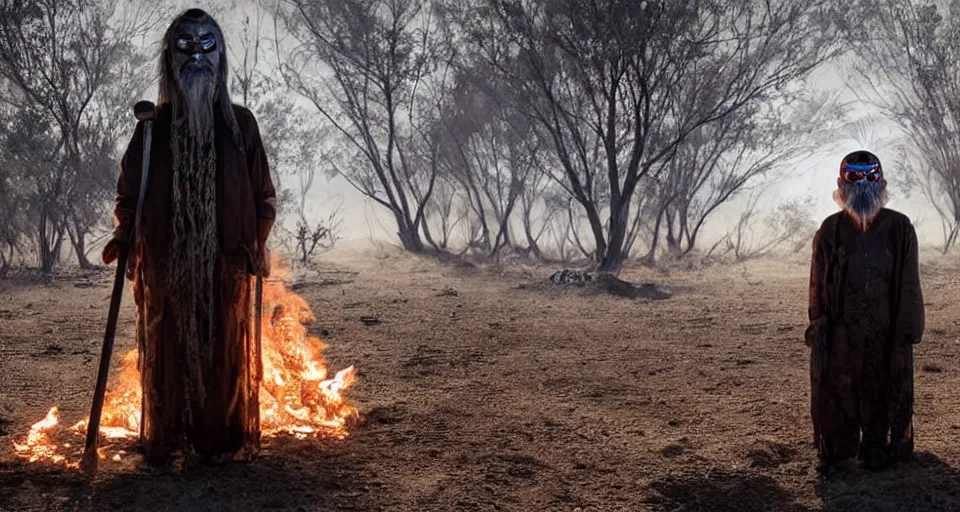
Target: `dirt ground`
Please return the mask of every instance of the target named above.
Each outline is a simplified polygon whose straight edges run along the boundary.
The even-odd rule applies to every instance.
[[[333,371],[355,364],[359,379],[348,395],[366,419],[343,441],[266,440],[264,455],[254,463],[190,468],[180,473],[105,464],[92,485],[75,472],[26,465],[14,458],[11,443],[57,402],[67,423],[86,416],[92,392],[113,271],[63,272],[48,282],[22,274],[0,282],[0,510],[567,510],[841,511],[960,510],[960,264],[924,255],[923,275],[927,304],[927,332],[916,353],[917,460],[875,475],[852,468],[823,483],[816,478],[808,410],[808,351],[801,341],[806,322],[807,262],[804,258],[692,269],[627,269],[622,277],[635,282],[654,281],[673,290],[672,299],[641,301],[529,287],[549,275],[550,268],[479,269],[411,257],[394,250],[345,246],[321,258],[318,271],[297,282],[294,289],[309,302],[319,320],[310,328],[330,343],[326,355]],[[116,354],[124,354],[132,345],[132,300],[124,302]],[[360,321],[365,315],[381,319],[374,326]]]

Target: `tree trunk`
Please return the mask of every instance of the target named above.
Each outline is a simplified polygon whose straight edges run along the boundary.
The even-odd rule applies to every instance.
[[[12,259],[12,250],[9,258],[4,251],[0,250],[0,279],[4,279],[6,278],[11,267]]]
[[[535,237],[532,231],[532,213],[533,203],[527,200],[524,196],[521,200],[522,215],[521,217],[524,233],[528,246],[525,250],[529,253],[533,254],[535,259],[539,261],[543,260],[543,254],[539,246],[538,237]],[[544,217],[544,222],[549,222],[550,216]]]
[[[947,254],[952,247],[955,243],[960,233],[960,219],[955,219],[953,223],[951,223],[950,228],[948,235],[945,239],[944,244],[942,248],[942,254]]]
[[[539,246],[538,242],[535,238],[532,233],[531,227],[528,222],[524,221],[524,231],[528,246],[526,250],[533,254],[534,258],[537,260],[543,260],[543,254]]]
[[[78,262],[79,266],[83,269],[89,269],[93,268],[93,266],[88,259],[86,255],[85,242],[85,237],[81,235],[78,237],[78,241],[73,242],[74,248],[77,254]]]
[[[585,209],[592,233],[595,239],[595,251],[594,256],[597,263],[603,265],[608,250],[606,238],[605,238],[602,224],[599,213],[592,201],[579,202]],[[571,229],[577,230],[573,225],[575,219],[571,212],[570,217]],[[581,250],[583,249],[581,244]]]
[[[417,254],[424,253],[424,246],[418,234],[411,231],[407,226],[401,226],[397,234],[400,239],[402,245],[405,250]]]
[[[599,268],[600,272],[609,272],[618,273],[622,267],[624,256],[624,244],[629,226],[630,198],[628,197],[623,201],[619,201],[614,204],[610,216],[609,240],[606,251]]]
[[[661,207],[656,219],[652,235],[648,252],[640,261],[646,266],[653,266],[656,262],[656,254],[659,247],[659,242],[660,232],[665,210]]]
[[[398,230],[397,235],[400,240],[402,245],[405,250],[413,253],[420,254],[424,252],[424,246],[418,231],[401,211],[394,210],[394,214],[398,225]]]
[[[80,268],[85,270],[93,268],[93,266],[86,257],[85,236],[80,230],[79,223],[75,222],[73,223],[74,229],[67,228],[67,232],[71,243],[77,255],[77,258]]]
[[[509,231],[509,218],[512,214],[512,206],[511,204],[502,215],[498,222],[498,231],[490,254],[494,259],[498,258],[504,248],[513,246],[512,238]]]
[[[426,240],[432,247],[438,251],[445,251],[447,242],[446,235],[442,243],[438,244],[434,238],[427,222],[425,218],[422,223],[423,235]]]
[[[48,211],[43,211],[41,215],[38,228],[39,262],[41,271],[47,273],[52,272],[53,268],[59,263],[60,253],[62,242],[63,228],[56,225]]]

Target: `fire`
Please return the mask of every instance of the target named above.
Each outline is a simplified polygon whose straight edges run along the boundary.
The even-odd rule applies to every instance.
[[[45,418],[33,424],[23,444],[14,442],[14,448],[17,455],[26,458],[31,462],[36,462],[42,460],[49,460],[55,463],[63,463],[66,457],[58,453],[58,446],[51,438],[51,431],[59,424],[59,409],[55,405],[48,413]]]
[[[297,295],[286,290],[281,281],[265,281],[263,294],[264,312],[262,345],[263,377],[260,392],[261,426],[265,435],[288,433],[301,438],[322,432],[341,438],[346,435],[346,422],[358,413],[357,409],[345,402],[343,392],[352,385],[355,379],[355,371],[352,366],[336,373],[332,378],[328,375],[327,364],[321,354],[328,347],[319,338],[310,336],[306,326],[316,320],[306,301]]]
[[[347,402],[343,394],[355,382],[356,372],[352,365],[330,377],[322,352],[328,347],[320,339],[309,334],[307,326],[316,320],[306,301],[286,288],[283,283],[288,275],[263,281],[262,355],[263,371],[260,393],[261,432],[265,438],[286,434],[302,439],[310,437],[332,437],[342,439],[348,435],[347,424],[359,415],[357,408]],[[119,461],[127,451],[122,449],[138,438],[141,419],[141,391],[137,348],[123,356],[121,370],[105,396],[100,429],[102,440],[99,458]],[[60,428],[59,407],[55,405],[43,419],[32,425],[22,442],[13,442],[16,455],[30,462],[48,462],[76,469],[82,454],[87,420],[82,420],[65,430]],[[287,272],[274,257],[274,275]]]

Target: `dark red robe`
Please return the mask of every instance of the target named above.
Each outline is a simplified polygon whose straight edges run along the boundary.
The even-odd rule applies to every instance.
[[[847,213],[839,212],[825,219],[814,238],[809,291],[809,326],[806,332],[806,342],[811,348],[811,411],[816,446],[822,465],[858,456],[869,466],[880,466],[890,460],[904,460],[913,452],[913,346],[921,341],[925,318],[919,271],[917,237],[914,227],[904,214],[883,208],[865,233],[858,230]]]
[[[162,460],[188,442],[197,453],[210,456],[255,453],[259,448],[259,387],[262,372],[259,349],[252,333],[250,276],[255,274],[259,247],[263,247],[276,216],[275,191],[257,123],[249,109],[233,106],[244,147],[235,143],[218,108],[216,114],[215,148],[217,157],[217,208],[220,255],[216,278],[221,292],[215,309],[218,320],[213,339],[215,362],[204,371],[205,404],[192,403],[193,425],[185,424],[185,358],[171,311],[172,296],[166,282],[166,269],[177,262],[168,260],[169,242],[172,225],[172,190],[171,111],[168,105],[160,105],[153,126],[149,176],[138,239],[130,257],[134,265],[134,293],[137,306],[137,331],[143,399],[141,445],[148,459]],[[142,165],[144,122],[140,121],[122,159],[115,207],[116,235],[122,237],[133,225],[139,192]]]

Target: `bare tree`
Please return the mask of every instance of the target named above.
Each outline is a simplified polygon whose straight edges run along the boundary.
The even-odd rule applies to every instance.
[[[248,108],[256,115],[261,132],[270,136],[264,137],[264,145],[277,194],[278,225],[282,223],[291,206],[294,192],[286,186],[286,178],[296,173],[300,168],[315,165],[316,150],[302,154],[298,152],[298,143],[319,136],[319,130],[311,123],[306,114],[295,105],[283,83],[269,72],[269,66],[263,57],[268,54],[269,42],[263,35],[263,27],[267,20],[263,7],[256,2],[244,11],[239,33],[229,48],[232,54],[231,87],[235,100]],[[309,140],[311,148],[315,147],[316,140]]]
[[[732,229],[723,236],[707,251],[706,255],[711,257],[718,248],[722,248],[721,255],[732,257],[733,261],[738,262],[767,256],[777,251],[795,254],[809,246],[810,241],[817,229],[817,224],[809,215],[815,200],[810,197],[793,197],[781,202],[766,215],[762,215],[759,206],[761,198],[769,197],[764,186],[750,194],[740,216]]]
[[[496,87],[476,69],[462,68],[447,104],[438,105],[446,131],[440,151],[443,172],[458,183],[472,211],[470,232],[467,246],[487,256],[497,258],[504,249],[515,247],[512,232],[514,214],[524,191],[534,185],[542,184],[543,180],[529,180],[542,167],[540,140],[526,117],[520,115],[503,101],[498,101]]]
[[[400,240],[405,249],[415,252],[424,251],[424,238],[430,239],[429,228],[424,220],[427,204],[436,185],[436,138],[439,132],[433,98],[442,93],[446,72],[445,46],[436,37],[436,25],[430,2],[411,0],[286,0],[277,4],[276,17],[298,43],[282,63],[282,75],[291,87],[314,105],[321,115],[337,132],[338,151],[328,163],[356,189],[390,211],[395,219]]]
[[[734,3],[712,1],[672,2],[641,0],[574,1],[487,0],[478,7],[460,6],[473,14],[464,18],[464,32],[468,33],[475,51],[485,56],[521,94],[520,107],[545,130],[562,169],[555,178],[585,210],[595,246],[595,258],[601,270],[617,271],[622,263],[624,246],[631,221],[630,210],[639,181],[649,174],[656,174],[675,152],[678,144],[695,129],[735,112],[766,92],[803,76],[833,54],[836,38],[831,26],[832,3],[826,1],[790,0],[775,2],[750,1]]]
[[[334,247],[337,241],[341,239],[339,230],[342,220],[339,215],[342,202],[333,210],[325,221],[315,222],[312,227],[302,212],[295,231],[300,264],[306,265],[316,254],[329,251]]]
[[[454,178],[448,175],[443,175],[438,177],[433,193],[425,208],[425,222],[432,222],[439,231],[439,237],[436,241],[438,249],[445,251],[451,250],[452,236],[457,227],[464,223],[469,215],[469,204],[459,191],[461,186]]]
[[[737,197],[745,188],[767,178],[770,170],[777,170],[769,179],[780,180],[783,172],[797,167],[800,160],[811,152],[836,140],[844,116],[844,109],[834,93],[809,94],[807,84],[798,83],[794,88],[760,96],[756,101],[721,119],[701,126],[689,134],[677,147],[677,151],[666,167],[661,177],[668,187],[659,191],[668,252],[678,257],[686,255],[696,248],[698,236],[709,218],[721,207]],[[652,232],[653,238],[661,235],[658,225]],[[656,256],[651,252],[644,258],[651,263]]]
[[[8,89],[3,101],[17,110],[19,116],[32,116],[48,126],[48,135],[56,141],[55,150],[47,156],[47,163],[34,180],[37,201],[34,218],[39,264],[44,271],[50,271],[59,261],[61,245],[65,235],[70,237],[81,265],[87,267],[85,238],[98,223],[110,189],[119,136],[134,123],[117,123],[118,108],[125,111],[121,119],[129,118],[128,110],[144,85],[142,67],[145,62],[143,56],[132,44],[132,39],[149,31],[159,19],[163,4],[155,2],[120,3],[115,0],[0,0],[0,76],[6,80]]]
[[[233,89],[238,99],[256,114],[263,133],[269,134],[264,143],[278,195],[278,216],[276,241],[286,246],[300,264],[307,264],[314,255],[332,249],[339,239],[340,205],[332,208],[326,219],[318,219],[309,209],[318,171],[327,155],[322,142],[330,135],[305,108],[297,103],[296,96],[274,72],[281,63],[268,61],[272,53],[265,51],[278,42],[264,37],[264,26],[269,19],[262,3],[254,3],[244,10],[239,34],[234,45]]]
[[[545,260],[545,254],[542,240],[556,217],[565,213],[556,202],[551,203],[548,198],[558,195],[545,169],[550,163],[549,157],[541,151],[539,158],[539,163],[525,179],[520,196],[520,213],[525,245],[521,245],[520,241],[515,241],[517,252],[537,260]]]
[[[5,276],[13,264],[16,256],[29,252],[30,241],[29,236],[38,224],[37,215],[43,199],[40,192],[49,161],[56,152],[56,143],[41,116],[24,115],[26,111],[6,103],[0,103],[0,199],[0,216],[3,220],[0,224],[0,277]],[[0,86],[5,84],[0,78]],[[5,90],[12,93],[10,88]]]
[[[550,234],[553,245],[550,251],[545,251],[545,253],[555,254],[561,262],[570,262],[578,257],[592,260],[595,252],[583,235],[584,217],[577,202],[564,191],[550,193],[545,198],[548,213],[547,220],[548,226],[547,230]],[[549,261],[549,257],[544,260]]]
[[[326,220],[318,220],[311,222],[312,215],[307,215],[307,207],[310,202],[309,195],[313,187],[316,175],[316,166],[302,166],[296,174],[299,180],[299,194],[297,200],[297,219],[295,237],[301,264],[306,264],[318,250],[322,253],[331,250],[340,238],[339,230],[342,220],[339,216],[342,205],[342,201],[332,209]],[[315,147],[316,143],[305,138],[301,140],[301,145],[305,146],[309,145]],[[303,147],[304,154],[310,153],[310,149]]]
[[[943,229],[943,252],[947,251],[955,244],[960,232],[960,51],[956,44],[960,29],[960,20],[955,2],[905,1],[882,0],[875,2],[854,2],[850,19],[858,19],[857,25],[847,27],[849,33],[859,34],[850,40],[858,58],[853,61],[851,82],[855,82],[866,100],[879,107],[885,116],[898,125],[909,144],[900,163],[906,172],[917,177],[917,183],[940,217]]]
[[[553,243],[550,250],[544,252],[553,255],[554,259],[564,263],[572,261],[577,248],[575,243],[580,240],[575,231],[575,224],[572,220],[573,216],[570,211],[572,199],[566,196],[555,195],[547,199],[548,208],[558,214],[549,217],[546,226]],[[581,246],[580,253],[585,252]]]

